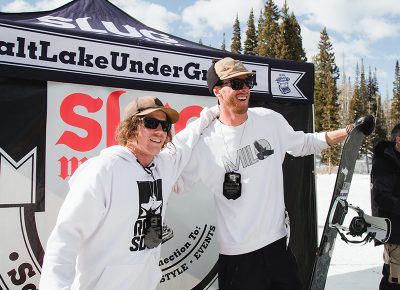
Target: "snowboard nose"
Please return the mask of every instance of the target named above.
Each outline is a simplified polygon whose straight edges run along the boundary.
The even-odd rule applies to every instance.
[[[363,116],[356,119],[355,123],[355,127],[359,127],[359,130],[365,134],[366,136],[370,135],[373,131],[375,127],[375,120],[373,116],[371,115],[365,115],[367,116]]]

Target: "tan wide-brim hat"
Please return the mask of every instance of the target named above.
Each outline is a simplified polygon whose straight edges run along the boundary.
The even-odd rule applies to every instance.
[[[135,115],[138,116],[144,116],[149,114],[155,111],[163,111],[167,116],[169,120],[172,124],[176,123],[179,119],[179,114],[175,109],[165,107],[161,101],[157,97],[151,96],[142,96],[132,101],[127,105],[125,109],[124,118],[127,119]]]

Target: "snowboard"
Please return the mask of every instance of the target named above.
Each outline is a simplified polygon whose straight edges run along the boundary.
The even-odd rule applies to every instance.
[[[336,228],[329,226],[335,224],[342,225],[347,212],[345,208],[337,205],[338,201],[347,199],[357,158],[358,158],[359,150],[363,141],[367,135],[371,134],[374,128],[374,118],[371,116],[365,116],[358,119],[355,123],[353,129],[347,137],[343,146],[335,184],[331,201],[327,217],[319,246],[317,251],[309,286],[309,290],[323,290],[325,286],[328,272],[334,248],[334,244],[338,233]]]

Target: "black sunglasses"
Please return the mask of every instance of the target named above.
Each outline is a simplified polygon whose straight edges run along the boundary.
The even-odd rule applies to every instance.
[[[144,117],[143,119],[143,123],[145,127],[151,129],[155,129],[157,128],[160,123],[163,131],[168,133],[171,129],[171,124],[169,120],[164,121],[148,117]]]
[[[254,77],[249,77],[245,79],[234,79],[226,81],[222,81],[222,84],[230,84],[231,88],[234,90],[239,90],[243,89],[244,83],[250,89],[252,89],[254,87],[255,83]]]

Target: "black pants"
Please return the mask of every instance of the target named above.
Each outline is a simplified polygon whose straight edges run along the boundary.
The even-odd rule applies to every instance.
[[[389,264],[384,264],[383,267],[382,272],[383,276],[380,283],[379,288],[379,290],[400,290],[400,284],[390,283],[388,281],[390,272],[389,268]]]
[[[219,272],[218,277],[220,290],[245,290],[249,289],[254,290],[299,290],[303,289],[298,276],[297,264],[294,256],[289,248],[286,248],[286,238],[283,238],[254,252],[238,255],[219,255]]]

